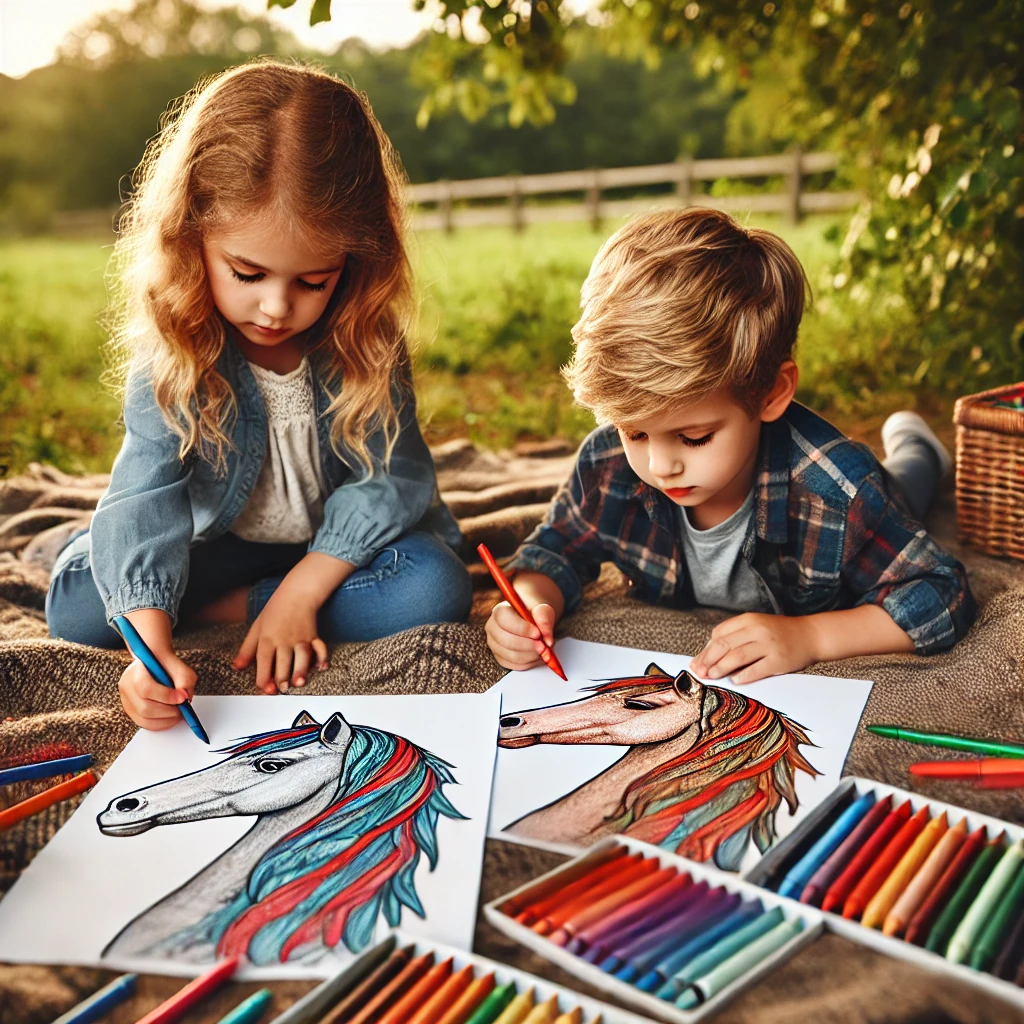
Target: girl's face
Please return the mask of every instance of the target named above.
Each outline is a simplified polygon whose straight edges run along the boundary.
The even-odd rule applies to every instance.
[[[214,303],[222,315],[253,345],[266,348],[277,346],[311,327],[323,313],[333,293],[344,265],[344,257],[326,262],[291,227],[275,218],[264,220],[254,218],[210,233],[203,242],[204,258]]]

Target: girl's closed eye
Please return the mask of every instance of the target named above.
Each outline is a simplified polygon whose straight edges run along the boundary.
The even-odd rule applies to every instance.
[[[260,280],[265,276],[262,272],[258,272],[251,274],[244,274],[233,267],[230,267],[231,272],[237,280],[243,283],[254,283]]]

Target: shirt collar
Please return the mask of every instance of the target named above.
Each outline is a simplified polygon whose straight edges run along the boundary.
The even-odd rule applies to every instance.
[[[778,420],[762,425],[757,475],[755,479],[755,523],[758,537],[767,543],[784,544],[788,537],[788,507],[790,464],[790,433],[787,420],[783,417]]]

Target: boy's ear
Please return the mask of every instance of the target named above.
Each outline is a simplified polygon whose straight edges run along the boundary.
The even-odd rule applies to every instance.
[[[759,418],[763,422],[774,422],[780,418],[793,400],[798,384],[799,374],[796,362],[787,359],[780,368],[776,380],[763,402]]]

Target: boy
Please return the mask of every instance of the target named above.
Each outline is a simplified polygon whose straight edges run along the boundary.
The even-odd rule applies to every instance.
[[[803,308],[806,280],[796,256],[780,238],[764,230],[745,230],[723,212],[692,209],[655,214],[632,221],[605,242],[582,289],[582,316],[572,331],[577,351],[564,373],[577,401],[604,423],[583,442],[572,476],[554,499],[546,519],[514,555],[515,586],[537,620],[538,631],[502,602],[487,621],[487,640],[500,665],[519,670],[539,664],[540,636],[552,643],[555,623],[579,605],[583,584],[597,578],[601,562],[614,561],[642,600],[679,607],[712,605],[738,613],[717,626],[690,667],[705,679],[729,676],[738,684],[804,668],[813,662],[900,651],[932,653],[949,647],[966,632],[977,612],[962,565],[935,544],[918,522],[950,462],[947,451],[916,413],[896,413],[884,426],[885,469],[865,447],[850,441],[820,417],[792,401],[799,376],[791,357]]]

